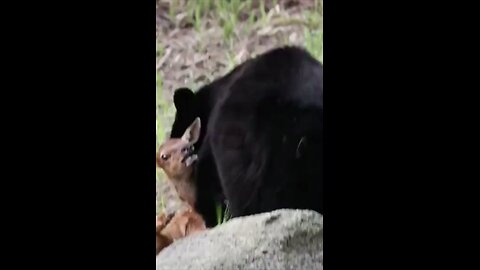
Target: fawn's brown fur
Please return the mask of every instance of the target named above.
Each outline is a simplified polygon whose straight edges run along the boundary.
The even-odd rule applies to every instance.
[[[195,202],[195,183],[193,175],[193,164],[197,159],[197,155],[193,153],[194,149],[193,146],[199,138],[200,130],[200,119],[196,118],[194,122],[189,126],[181,138],[173,138],[168,140],[160,146],[156,158],[157,166],[163,169],[169,180],[174,186],[180,198],[185,201],[190,205],[193,206]]]
[[[206,227],[203,218],[196,212],[191,208],[187,208],[178,212],[172,217],[170,218],[163,214],[159,216],[157,220],[156,235],[156,254],[158,254],[161,250],[177,240],[193,234],[199,232],[206,230]]]
[[[193,151],[193,145],[198,139],[200,132],[200,120],[198,117],[187,129],[181,139],[174,138],[168,140],[160,146],[156,159],[157,166],[163,169],[169,180],[174,186],[180,198],[188,204],[187,208],[172,215],[161,214],[157,219],[156,234],[156,252],[157,254],[164,248],[176,240],[200,231],[207,230],[203,219],[193,208],[195,201],[195,183],[193,175],[193,165],[197,158]]]

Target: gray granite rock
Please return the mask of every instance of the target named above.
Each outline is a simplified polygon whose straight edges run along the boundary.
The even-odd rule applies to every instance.
[[[302,210],[291,210],[283,209],[272,212],[233,219],[208,231],[179,240],[165,249],[157,256],[156,265],[156,270],[200,270],[204,269],[213,270],[253,269],[257,270],[262,269],[323,269],[323,216],[314,211]]]

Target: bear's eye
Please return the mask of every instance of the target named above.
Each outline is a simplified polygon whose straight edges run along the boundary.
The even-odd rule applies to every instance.
[[[168,160],[169,156],[165,154],[162,154],[161,157],[163,160]]]

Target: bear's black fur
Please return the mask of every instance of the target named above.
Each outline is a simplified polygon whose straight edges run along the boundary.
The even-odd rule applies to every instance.
[[[202,129],[199,141],[195,146],[199,151],[199,158],[196,170],[197,186],[197,203],[196,208],[206,219],[207,226],[211,227],[216,224],[215,204],[227,199],[233,217],[258,213],[283,208],[311,209],[323,213],[323,66],[303,49],[295,47],[286,47],[272,50],[240,65],[225,76],[203,87],[195,93],[186,88],[178,89],[174,95],[174,102],[177,112],[170,137],[180,137],[197,116],[201,119]]]

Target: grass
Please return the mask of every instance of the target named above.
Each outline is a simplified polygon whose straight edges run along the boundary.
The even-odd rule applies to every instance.
[[[217,204],[216,207],[216,213],[217,221],[217,225],[221,224],[229,220],[230,216],[230,213],[228,209],[228,205],[227,207],[223,212],[222,210],[222,206],[219,204]]]
[[[189,87],[194,90],[201,86],[226,73],[248,58],[253,57],[271,48],[284,45],[299,45],[304,47],[316,58],[323,63],[323,0],[311,0],[309,6],[295,7],[285,7],[285,1],[279,0],[268,1],[260,0],[198,0],[194,1],[180,0],[157,0],[157,11],[170,20],[167,25],[174,25],[172,29],[168,29],[163,25],[157,25],[157,67],[156,90],[157,95],[156,144],[157,148],[168,136],[176,112],[172,102],[173,91],[179,87]],[[157,211],[164,209],[168,203],[158,190]],[[217,222],[221,223],[228,219],[228,213],[217,208]],[[163,172],[157,169],[157,180],[160,186],[165,179]]]
[[[312,31],[305,30],[305,46],[308,51],[317,59],[321,62],[323,63],[323,31],[320,30]]]

